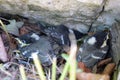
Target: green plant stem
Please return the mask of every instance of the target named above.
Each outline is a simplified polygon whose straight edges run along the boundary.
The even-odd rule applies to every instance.
[[[32,53],[33,60],[37,70],[39,75],[40,80],[46,80],[46,78],[44,74],[44,72],[42,68],[41,63],[39,59],[37,54],[36,53]]]
[[[69,62],[70,66],[69,73],[70,74],[69,77],[70,80],[76,80],[76,58],[77,48],[77,44],[75,36],[73,32],[74,31],[70,31],[69,37],[71,42],[70,50],[69,54],[70,54],[69,58]]]
[[[76,80],[76,60],[72,60],[72,63],[70,63],[70,69],[69,73],[70,73],[69,79],[72,80]]]
[[[20,65],[19,68],[22,80],[27,80],[25,72],[24,67],[23,65]]]
[[[69,69],[69,61],[67,61],[64,67],[63,72],[60,77],[59,80],[64,80],[65,76],[66,76]]]
[[[5,32],[6,33],[9,40],[10,42],[10,37],[5,26],[1,20],[0,19],[0,23],[2,27],[1,27]]]
[[[53,59],[52,70],[52,80],[56,80],[56,58]]]

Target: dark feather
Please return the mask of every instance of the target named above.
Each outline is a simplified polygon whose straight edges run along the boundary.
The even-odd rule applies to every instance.
[[[108,43],[107,45],[108,40],[107,36],[109,35],[109,32],[103,31],[99,32],[98,32],[93,35],[88,37],[89,38],[86,38],[84,42],[80,47],[80,49],[77,56],[78,61],[83,62],[88,68],[92,68],[97,62],[104,58],[105,58],[106,55],[108,51],[109,47]],[[93,44],[92,45],[87,42],[90,38],[92,38],[93,36],[96,40],[97,41]],[[102,43],[106,43],[107,44],[103,47],[100,47],[104,44]]]

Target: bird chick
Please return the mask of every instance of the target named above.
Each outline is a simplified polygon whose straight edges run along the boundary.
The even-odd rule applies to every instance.
[[[39,35],[33,32],[29,32],[31,33],[28,33],[18,37],[19,38],[15,38],[17,41],[19,45],[18,44],[18,48],[24,47],[39,40],[40,39]]]
[[[73,34],[75,35],[76,39],[79,39],[86,35],[86,34],[80,32],[76,30],[72,29],[69,29],[69,28],[63,25],[58,25],[56,26],[43,23],[38,23],[38,25],[41,31],[42,32],[53,39],[53,41],[54,41],[61,46],[62,46],[64,51],[69,52],[69,47],[70,49],[71,43],[69,37],[70,32],[71,34],[71,30],[72,30]]]
[[[52,64],[51,59],[56,56],[54,51],[53,48],[54,43],[53,46],[49,40],[50,39],[44,36],[40,36],[35,33],[30,32],[32,33],[28,33],[17,38],[15,39],[17,40],[19,44],[18,43],[19,48],[18,46],[19,53],[21,53],[23,58],[23,60],[30,61],[32,61],[33,60],[32,55],[33,54],[37,54],[42,64],[42,65],[47,66],[48,66]]]
[[[34,43],[31,44],[27,46],[23,47],[19,49],[25,59],[26,59],[32,60],[33,58],[32,59],[32,54],[35,54],[33,53],[37,54],[41,62],[44,66],[48,66],[52,64],[51,60],[55,55],[55,54],[52,47],[50,43],[46,37],[40,37],[40,39]]]
[[[80,47],[79,49],[77,58],[78,62],[82,62],[87,66],[85,67],[91,68],[99,61],[105,57],[107,53],[109,48],[108,41],[110,36],[110,32],[108,31],[100,31],[98,32],[97,32],[93,35],[86,38],[83,43]]]

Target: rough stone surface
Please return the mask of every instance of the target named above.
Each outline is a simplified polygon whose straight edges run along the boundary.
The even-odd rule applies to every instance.
[[[13,0],[0,0],[0,12],[5,12],[13,14],[18,14],[28,18],[34,21],[35,20],[40,21],[44,21],[48,23],[57,25],[60,24],[67,24],[67,26],[71,26],[73,29],[75,25],[76,26],[78,26],[74,28],[77,28],[81,29],[80,25],[84,23],[85,29],[86,31],[86,26],[88,29],[88,27],[94,19],[99,13],[100,12],[103,5],[102,5],[104,0]]]
[[[119,10],[120,6],[120,3],[119,5],[120,1],[120,0],[108,0],[108,1],[105,7],[105,11],[110,11],[114,14],[111,16],[115,16],[115,18],[120,19],[120,15],[119,17],[120,13],[120,8]]]
[[[119,23],[115,23],[112,27],[111,31],[112,39],[112,49],[113,59],[117,64],[120,60],[120,21]]]
[[[119,7],[120,9],[120,3],[119,5],[120,1],[120,0],[107,0],[104,7],[104,11],[100,14],[102,15],[99,15],[99,16],[93,24],[93,26],[95,29],[96,27],[99,31],[100,27],[104,28],[102,27],[112,27],[112,26],[116,21],[116,20],[120,21],[120,12]],[[99,29],[98,29],[98,28],[99,28]]]
[[[114,18],[115,20],[114,15],[113,17],[111,12],[103,12],[98,18],[97,20],[100,26],[100,24],[102,24],[110,26],[115,22]]]
[[[104,0],[76,0],[84,3],[94,4],[99,5],[101,5],[102,4]]]
[[[104,30],[106,28],[111,28],[112,26],[116,21],[115,20],[115,16],[113,16],[113,13],[108,11],[106,12],[102,12],[102,13],[96,20],[93,24],[93,29],[94,31],[96,28],[96,32],[98,30]]]

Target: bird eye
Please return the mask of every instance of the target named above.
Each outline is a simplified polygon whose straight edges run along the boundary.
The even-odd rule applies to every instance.
[[[26,43],[26,41],[24,40],[20,40],[24,43]]]

